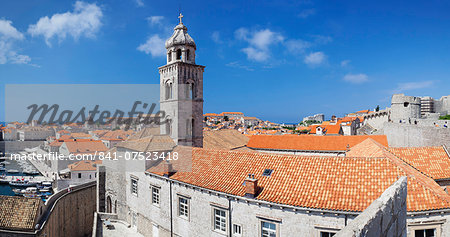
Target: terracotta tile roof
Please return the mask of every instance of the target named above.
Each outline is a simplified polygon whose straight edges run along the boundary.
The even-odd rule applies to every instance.
[[[206,131],[203,132],[203,147],[209,149],[224,149],[229,150],[238,148],[247,145],[249,138],[236,130],[232,129],[222,129],[224,130]]]
[[[60,136],[59,140],[62,140],[73,139],[73,137],[69,135],[63,135],[61,136]]]
[[[347,136],[321,136],[309,135],[287,136],[256,135],[251,137],[247,145],[248,147],[253,148],[273,149],[280,150],[292,150],[323,151],[346,151],[348,147],[346,146],[352,147],[370,137],[384,146],[388,146],[387,137],[384,135],[369,135]]]
[[[221,115],[214,113],[213,113],[206,113],[202,116],[209,116],[216,117]]]
[[[62,134],[60,133],[71,133],[69,131],[65,130],[61,130],[56,133]]]
[[[431,179],[420,173],[388,152],[392,157],[371,158],[333,157],[306,157],[230,151],[193,148],[192,153],[192,172],[178,172],[170,176],[172,179],[209,189],[239,196],[245,196],[245,187],[243,183],[249,174],[254,174],[261,191],[255,199],[301,207],[320,209],[352,211],[362,211],[370,205],[386,189],[401,176],[408,176],[408,185],[407,208],[409,212],[442,209],[450,207],[450,196]],[[264,169],[274,170],[270,177],[262,176]]]
[[[37,221],[39,211],[39,207],[44,204],[40,198],[30,198],[15,196],[0,196],[0,229],[21,230],[34,230],[35,225]]]
[[[438,206],[440,205],[447,205],[444,203],[450,203],[450,196],[431,178],[418,171],[416,168],[405,162],[399,157],[388,151],[389,148],[385,148],[380,144],[368,138],[363,144],[356,145],[352,155],[369,156],[374,156],[381,153],[393,163],[404,171],[408,176],[408,211],[416,211],[434,209],[443,209]],[[357,154],[359,150],[360,154]]]
[[[260,120],[258,118],[254,117],[243,117],[244,120]]]
[[[70,153],[75,154],[93,154],[96,152],[104,152],[108,150],[108,148],[104,145],[102,141],[91,140],[87,141],[81,141],[75,140],[77,141],[66,141],[64,142],[66,145]]]
[[[68,164],[68,168],[72,171],[95,171],[96,169],[96,165],[101,164],[102,164],[102,161],[100,160],[93,161],[87,160],[82,160],[69,165]]]
[[[56,140],[52,142],[48,145],[51,146],[59,147],[65,142],[61,140],[60,140]]]
[[[173,140],[173,139],[166,135],[151,135],[153,136],[148,136],[143,138],[124,141],[117,144],[116,147],[120,147],[136,151],[144,152],[155,151],[165,151],[172,150],[175,146],[176,145]]]
[[[86,133],[71,133],[71,136],[74,138],[91,138],[91,135]]]
[[[443,147],[407,147],[403,148],[389,148],[389,151],[398,157],[424,174],[434,179],[450,179],[450,158],[446,152]]]
[[[133,140],[140,139],[146,137],[155,135],[159,135],[160,133],[160,127],[145,127],[140,131],[129,136],[127,140]]]
[[[312,125],[310,126],[311,128],[310,134],[316,134],[317,132],[317,127],[321,127],[322,128],[324,132],[322,133],[327,134],[331,134],[336,135],[340,134],[341,128],[340,124],[335,124],[331,125],[331,124],[326,125],[323,124],[319,125]]]
[[[221,112],[223,113],[219,114],[220,116],[233,115],[245,115],[241,112]]]
[[[372,111],[369,110],[363,110],[355,112],[358,114],[363,113],[368,113]]]

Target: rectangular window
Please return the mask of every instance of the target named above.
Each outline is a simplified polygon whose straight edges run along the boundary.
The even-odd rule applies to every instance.
[[[189,201],[188,199],[183,197],[179,197],[179,216],[188,218],[189,216]]]
[[[331,237],[335,235],[337,233],[327,232],[320,232],[320,237]]]
[[[135,178],[131,178],[131,190],[132,194],[136,195],[137,197],[138,193],[138,180]]]
[[[238,237],[242,235],[242,229],[241,225],[235,224],[233,224],[233,235]]]
[[[156,187],[153,187],[151,188],[152,192],[152,204],[159,205],[160,203],[160,188]]]
[[[81,173],[78,173],[78,178],[81,178]]]
[[[222,232],[226,232],[226,227],[227,223],[226,212],[223,210],[214,208],[214,230],[216,230]]]
[[[276,224],[274,223],[262,221],[261,224],[261,236],[264,237],[277,237],[276,230]]]
[[[415,235],[413,236],[418,237],[434,237],[438,236],[436,234],[436,229],[434,228],[430,228],[432,229],[425,229],[419,230],[415,230]]]

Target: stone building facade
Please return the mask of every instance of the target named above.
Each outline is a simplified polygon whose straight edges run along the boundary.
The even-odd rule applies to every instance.
[[[195,55],[196,46],[195,42],[187,32],[187,28],[182,22],[182,15],[180,14],[180,22],[174,29],[173,35],[166,41],[165,46],[167,50],[167,64],[159,68],[160,78],[160,109],[165,112],[165,124],[161,125],[161,134],[166,134],[172,137],[177,144],[202,147],[203,117],[203,78],[204,66],[195,64]]]

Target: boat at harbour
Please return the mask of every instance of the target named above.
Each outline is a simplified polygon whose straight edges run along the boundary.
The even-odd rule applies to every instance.
[[[19,170],[14,169],[10,169],[6,171],[9,173],[19,173]]]
[[[10,181],[9,184],[11,186],[23,187],[27,187],[36,186],[37,184],[37,182],[35,182],[27,180],[17,180],[15,181]]]
[[[41,174],[37,171],[33,170],[24,170],[23,173],[25,174],[32,175],[36,175]]]

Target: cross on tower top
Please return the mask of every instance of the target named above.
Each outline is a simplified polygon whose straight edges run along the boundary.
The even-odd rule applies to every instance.
[[[178,23],[182,24],[182,19],[184,16],[180,13],[178,17],[180,22]]]

